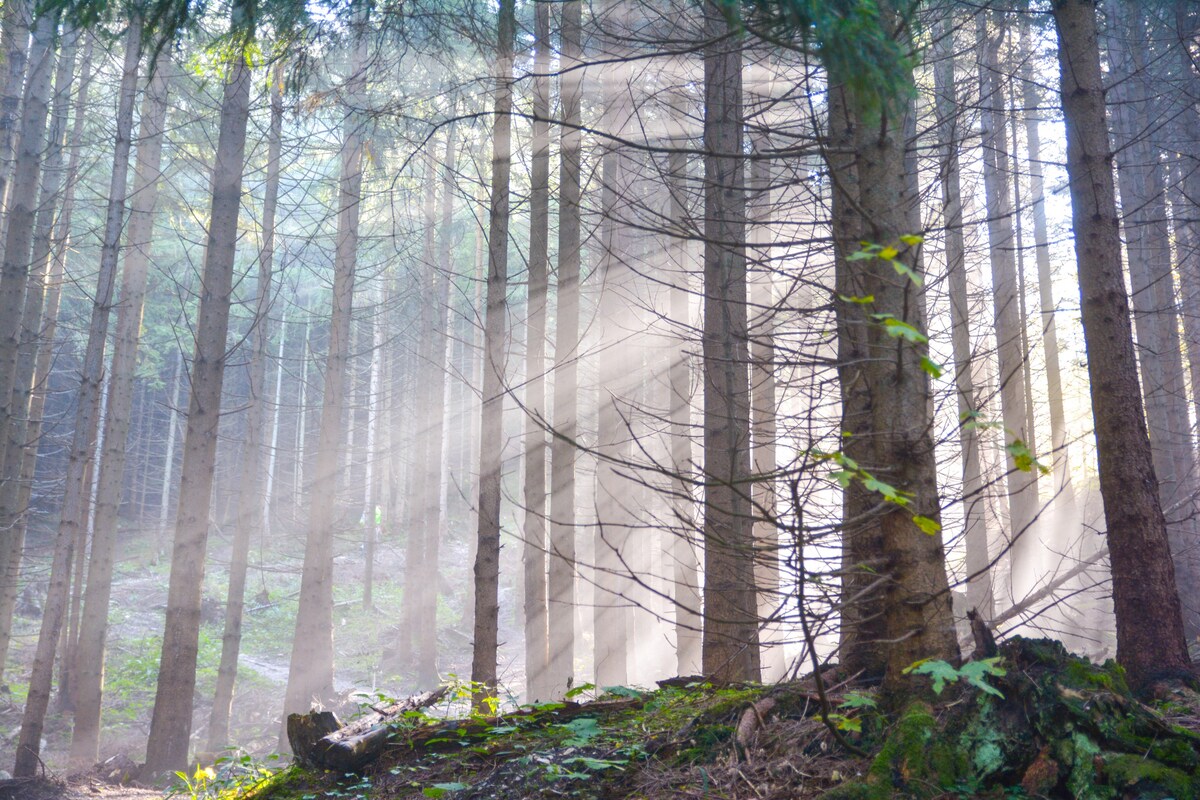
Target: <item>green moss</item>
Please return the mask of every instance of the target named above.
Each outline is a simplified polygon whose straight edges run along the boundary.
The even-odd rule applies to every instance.
[[[1167,766],[1157,761],[1128,754],[1104,754],[1103,761],[1108,784],[1117,788],[1134,790],[1140,800],[1164,800],[1168,798],[1195,798],[1200,792],[1200,782],[1183,771]]]
[[[1066,684],[1075,689],[1103,690],[1122,695],[1128,695],[1129,691],[1122,668],[1114,662],[1110,660],[1099,666],[1092,664],[1086,660],[1071,656],[1067,656],[1061,672]]]
[[[1058,760],[1069,768],[1067,784],[1072,796],[1078,800],[1109,800],[1115,796],[1114,790],[1102,782],[1102,776],[1098,775],[1096,758],[1101,752],[1100,748],[1089,736],[1076,731],[1059,741],[1058,752]]]

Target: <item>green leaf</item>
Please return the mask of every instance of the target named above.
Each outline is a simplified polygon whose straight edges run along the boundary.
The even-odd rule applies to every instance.
[[[915,524],[925,533],[932,536],[937,534],[942,530],[942,526],[937,521],[927,517],[919,515],[914,515],[912,519]]]
[[[883,248],[878,254],[879,258],[890,261],[896,258],[899,252],[896,248],[889,246]]]
[[[468,788],[468,784],[457,782],[439,783],[422,789],[422,793],[425,797],[434,798],[440,798],[448,793],[462,790]]]
[[[868,249],[864,249],[851,254],[847,258],[848,261],[870,260],[876,257],[876,252]]]
[[[860,305],[867,305],[873,303],[875,299],[874,295],[868,295],[864,297],[854,296],[849,296],[838,294],[838,298],[844,302]]]
[[[834,721],[838,730],[857,732],[861,733],[862,728],[860,720],[856,718],[834,713],[827,714],[829,720]]]
[[[595,717],[579,717],[560,726],[571,732],[572,736],[563,743],[567,746],[576,747],[587,745],[594,738],[600,735],[602,731]]]
[[[932,680],[932,687],[935,694],[941,694],[947,683],[953,683],[958,681],[960,674],[954,667],[944,660],[924,660],[917,662],[903,670],[903,674],[929,675]]]
[[[924,241],[922,236],[910,234],[906,234],[899,237],[903,243],[911,247],[921,245]]]
[[[920,358],[920,365],[921,369],[935,379],[940,379],[944,372],[943,367],[930,359],[927,355]]]
[[[857,692],[846,692],[844,700],[838,707],[841,708],[873,708],[877,707],[877,703],[875,699],[867,695]]]
[[[910,500],[894,487],[873,477],[868,473],[863,473],[862,481],[864,486],[870,491],[877,492],[883,496],[886,501],[894,503],[901,506],[906,506]]]
[[[901,261],[893,259],[888,259],[897,273],[908,278],[918,287],[923,287],[923,280],[919,274],[906,264]]]
[[[643,697],[643,693],[633,688],[624,686],[611,686],[602,688],[605,694],[633,699],[639,699]]]
[[[852,482],[856,474],[852,471],[843,469],[830,473],[830,477],[837,481],[841,488],[844,489],[848,488]]]
[[[883,324],[887,334],[893,338],[900,338],[915,344],[924,344],[928,342],[928,338],[915,327],[887,313],[872,314],[872,318]]]
[[[590,683],[586,683],[569,690],[565,694],[565,699],[571,699],[587,692],[594,690],[596,686]]]
[[[1019,471],[1029,472],[1036,468],[1042,476],[1050,473],[1049,468],[1037,461],[1030,449],[1021,439],[1018,438],[1006,445],[1005,449],[1013,459],[1014,465]]]
[[[986,682],[985,678],[991,676],[1001,677],[1007,674],[1005,669],[999,666],[1000,656],[976,661],[967,662],[958,671],[962,678],[975,687],[987,693],[1002,699],[1003,695],[1000,691]]]

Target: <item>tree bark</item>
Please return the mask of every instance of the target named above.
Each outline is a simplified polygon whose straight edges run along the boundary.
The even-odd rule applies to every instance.
[[[978,430],[972,419],[979,406],[972,373],[971,316],[964,243],[959,150],[963,136],[958,129],[960,115],[955,78],[953,19],[945,17],[938,24],[934,74],[941,167],[942,210],[945,242],[945,254],[952,320],[951,328],[962,469],[962,497],[964,522],[965,565],[968,576],[974,575],[967,585],[968,602],[987,620],[993,613],[992,576],[985,571],[990,563],[983,478]]]
[[[313,698],[323,701],[331,697],[334,690],[333,613],[333,513],[337,498],[339,458],[342,442],[342,420],[346,405],[347,379],[362,190],[364,141],[363,132],[364,119],[359,111],[366,80],[369,6],[363,3],[356,8],[350,69],[346,82],[346,108],[341,149],[341,166],[331,319],[314,477],[309,493],[308,525],[298,612],[292,646],[284,714],[305,711]]]
[[[986,199],[988,238],[993,288],[993,308],[999,373],[1001,408],[1006,440],[1018,439],[1029,445],[1032,430],[1025,403],[1026,353],[1022,344],[1024,324],[1015,257],[1014,213],[1008,166],[1008,130],[999,54],[1004,35],[1004,22],[994,10],[977,15],[977,27],[983,136],[983,167]],[[1010,584],[1013,596],[1019,598],[1030,590],[1036,578],[1039,550],[1032,526],[1038,512],[1038,497],[1030,473],[1017,469],[1012,455],[1008,453],[1006,481],[1009,508]],[[989,16],[996,23],[989,27]]]
[[[71,743],[71,761],[82,768],[98,762],[99,736],[107,625],[118,531],[118,513],[120,506],[133,399],[135,372],[153,237],[154,211],[161,179],[161,154],[167,104],[169,59],[160,54],[153,68],[153,75],[143,100],[132,196],[127,231],[120,300],[117,306],[117,319],[95,509],[94,529],[73,674],[75,721]]]
[[[705,179],[703,371],[704,379],[704,570],[702,668],[705,675],[717,680],[752,681],[760,680],[757,597],[755,588],[752,510],[750,506],[750,404],[748,378],[746,239],[746,208],[742,138],[743,121],[741,40],[717,3],[707,0],[705,8],[707,43],[704,50],[705,111],[704,120]]]
[[[50,697],[54,660],[70,598],[71,566],[77,541],[86,534],[90,491],[89,470],[100,412],[105,348],[116,275],[121,230],[124,218],[133,111],[141,46],[141,18],[135,17],[128,34],[118,100],[116,137],[106,219],[102,241],[100,265],[85,352],[60,519],[54,545],[49,586],[34,660],[13,773],[16,778],[34,776],[39,765],[40,741]],[[9,231],[24,227],[14,212]],[[50,27],[43,35],[52,36],[54,27],[43,19],[37,25]],[[33,59],[33,70],[39,69],[37,59]]]
[[[221,655],[208,731],[208,751],[217,752],[229,745],[229,725],[241,643],[242,621],[251,537],[263,531],[265,508],[261,492],[264,453],[263,438],[267,423],[266,372],[271,330],[269,314],[274,301],[273,280],[276,209],[279,195],[283,108],[282,94],[283,62],[277,62],[270,77],[270,119],[268,131],[267,170],[262,213],[262,235],[259,253],[255,312],[252,324],[246,440],[242,454],[240,487],[236,525],[230,560]]]
[[[546,697],[561,698],[574,682],[576,544],[576,450],[578,402],[580,243],[581,147],[581,102],[583,82],[580,68],[582,13],[582,0],[566,0],[561,7],[560,98],[561,110],[557,260],[553,415],[554,435],[551,442],[551,510],[547,618],[549,653],[546,674]]]
[[[549,658],[546,519],[547,513],[546,471],[546,421],[545,350],[548,283],[550,135],[549,123],[550,107],[550,6],[544,2],[534,5],[535,21],[531,182],[530,191],[530,239],[528,261],[529,276],[526,337],[524,460],[524,520],[523,543],[525,641],[527,702],[552,700],[547,671]]]
[[[153,775],[187,768],[192,721],[203,583],[221,398],[227,355],[227,339],[243,175],[248,111],[252,76],[239,42],[227,62],[220,116],[220,129],[212,179],[212,199],[196,331],[187,422],[184,439],[175,536],[172,552],[165,628],[159,674],[146,758],[146,771]],[[237,1],[231,10],[232,27],[239,36],[249,37],[247,6]]]
[[[1148,681],[1161,670],[1181,670],[1190,666],[1165,521],[1158,494],[1150,443],[1143,414],[1128,302],[1120,256],[1120,239],[1096,23],[1095,0],[1055,0],[1052,9],[1059,40],[1061,94],[1068,141],[1067,161],[1095,433],[1111,563],[1114,610],[1116,616],[1118,657],[1134,686]]]
[[[471,679],[490,692],[497,684],[501,481],[502,477],[503,414],[506,360],[508,252],[510,197],[512,84],[515,19],[515,0],[499,0],[498,27],[488,252],[487,298],[484,339],[484,369],[481,418],[477,547],[474,563],[474,633]],[[484,693],[475,693],[474,705],[481,707],[485,698]]]

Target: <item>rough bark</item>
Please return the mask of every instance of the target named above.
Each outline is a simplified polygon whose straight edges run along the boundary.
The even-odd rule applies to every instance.
[[[146,758],[146,771],[153,775],[187,768],[192,721],[202,593],[222,388],[227,357],[227,338],[243,174],[251,79],[250,70],[237,47],[226,65],[218,141],[211,186],[211,206],[191,374],[191,387],[184,441],[162,654]],[[234,29],[243,32],[248,9],[240,1],[230,10]]]
[[[1055,0],[1052,9],[1059,40],[1060,83],[1068,145],[1068,168],[1084,330],[1100,476],[1112,572],[1113,601],[1117,627],[1118,658],[1135,685],[1149,680],[1160,670],[1181,670],[1189,665],[1181,611],[1163,512],[1160,504],[1150,444],[1143,415],[1128,300],[1122,271],[1119,228],[1098,43],[1095,0]]]
[[[839,332],[850,331],[857,366],[843,372],[843,398],[855,427],[848,429],[860,467],[909,496],[906,507],[857,497],[856,502],[873,502],[851,544],[853,557],[869,559],[877,575],[862,572],[853,560],[857,581],[851,587],[870,602],[865,605],[855,596],[847,597],[859,627],[848,657],[855,668],[883,669],[885,697],[901,700],[911,688],[902,671],[919,658],[957,659],[958,649],[953,626],[941,533],[928,534],[918,527],[914,514],[936,521],[940,516],[928,377],[919,363],[924,349],[891,335],[876,318],[865,317],[860,304],[838,298]],[[918,276],[923,272],[919,247],[902,245],[899,237],[920,229],[920,199],[911,173],[906,118],[916,112],[905,99],[893,99],[877,110],[865,109],[851,96],[844,96],[844,116],[833,121],[842,141],[852,144],[852,163],[839,162],[832,172],[835,183],[834,223],[838,293],[848,298],[872,298],[871,313],[890,314],[922,333],[926,329],[920,283],[880,258],[848,260],[859,245],[846,234],[861,231],[862,240],[898,248],[897,258]],[[881,20],[892,37],[905,37],[904,18],[889,4],[881,4]],[[862,550],[865,541],[877,550]],[[852,207],[847,220],[838,217]]]

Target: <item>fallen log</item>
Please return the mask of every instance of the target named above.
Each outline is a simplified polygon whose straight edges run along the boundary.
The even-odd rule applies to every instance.
[[[348,725],[343,725],[332,712],[320,711],[289,715],[287,726],[288,739],[296,759],[305,766],[341,772],[356,772],[379,757],[389,739],[395,732],[393,726],[402,719],[404,714],[427,707],[439,701],[446,693],[447,689],[443,687],[370,712]]]

